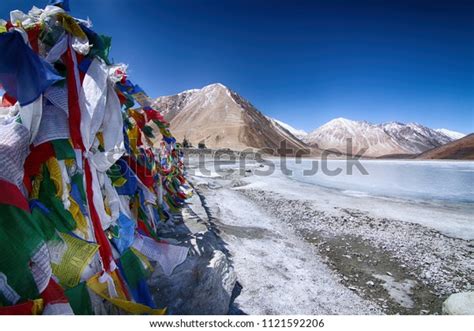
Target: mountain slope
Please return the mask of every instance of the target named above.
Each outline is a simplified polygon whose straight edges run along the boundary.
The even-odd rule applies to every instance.
[[[210,148],[230,148],[236,150],[242,150],[250,147],[258,149],[269,148],[275,150],[279,149],[281,141],[285,141],[287,148],[296,149],[307,149],[306,145],[287,130],[275,122],[270,120],[255,108],[251,103],[221,84],[212,84],[201,89],[189,90],[173,96],[160,97],[155,102],[154,106],[163,113],[165,119],[170,122],[170,128],[179,141],[185,138],[195,146],[202,141]]]
[[[466,136],[466,134],[455,131],[450,130],[442,128],[443,129],[435,129],[435,131],[443,134],[454,140],[460,139]]]
[[[389,123],[381,124],[380,127],[389,135],[408,153],[417,154],[436,147],[443,145],[452,141],[453,139],[432,129],[416,123],[412,123],[404,124],[396,122],[391,122]]]
[[[462,138],[449,143],[440,147],[435,148],[424,153],[423,153],[416,158],[421,159],[455,159],[474,160],[474,134],[470,134]]]
[[[453,140],[453,139],[441,133],[416,123],[403,124],[397,122],[393,122],[377,125],[362,121],[354,121],[342,118],[338,118],[323,125],[303,138],[306,143],[311,146],[317,146],[322,149],[335,149],[344,153],[359,154],[366,149],[364,155],[374,157],[393,154],[418,154],[430,149],[443,145]],[[347,139],[352,139],[352,148],[347,148]]]
[[[299,139],[301,139],[305,137],[308,133],[307,132],[303,130],[297,129],[288,124],[281,121],[273,118],[268,118],[273,121],[274,121],[279,125],[288,131],[292,134]]]

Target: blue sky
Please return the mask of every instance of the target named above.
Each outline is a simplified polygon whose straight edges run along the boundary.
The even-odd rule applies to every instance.
[[[131,80],[143,87],[150,96],[167,95],[217,82],[223,83],[249,100],[264,113],[302,129],[311,130],[336,117],[342,117],[373,122],[398,121],[405,122],[415,121],[434,128],[443,127],[467,133],[474,131],[474,1],[400,0],[335,0],[319,1],[237,0],[233,1],[217,0],[141,0],[70,0],[72,15],[83,18],[90,17],[96,31],[113,36],[112,57],[114,61],[128,63]],[[29,10],[34,5],[43,7],[48,1],[0,0],[0,16],[6,19],[11,9]]]

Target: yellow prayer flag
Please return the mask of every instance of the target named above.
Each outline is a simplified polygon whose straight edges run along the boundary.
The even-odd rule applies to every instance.
[[[92,258],[98,249],[98,245],[80,239],[64,233],[58,233],[62,240],[55,240],[48,242],[48,248],[50,253],[52,270],[54,274],[59,280],[62,285],[69,288],[76,286],[80,282],[80,278],[85,268]]]

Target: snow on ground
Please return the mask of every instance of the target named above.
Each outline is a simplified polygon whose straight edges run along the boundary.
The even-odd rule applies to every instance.
[[[402,306],[406,308],[413,308],[414,303],[410,295],[412,294],[412,288],[417,284],[412,280],[404,280],[400,282],[395,281],[393,277],[389,275],[383,275],[375,274],[374,277],[383,281],[384,281],[383,287],[384,287],[392,298]]]
[[[234,267],[238,274],[238,279],[244,288],[235,302],[248,314],[369,314],[380,313],[379,309],[341,284],[339,279],[323,262],[312,246],[298,238],[285,224],[261,211],[259,206],[243,198],[239,193],[229,189],[221,190],[205,190],[204,194],[209,208],[212,213],[231,254]]]

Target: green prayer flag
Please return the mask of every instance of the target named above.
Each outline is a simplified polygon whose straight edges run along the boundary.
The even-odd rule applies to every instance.
[[[73,149],[71,144],[68,139],[59,139],[51,141],[57,160],[75,159],[75,154],[74,149]]]
[[[30,269],[30,262],[31,258],[39,249],[44,242],[42,235],[34,224],[35,220],[30,213],[26,211],[11,205],[0,204],[0,275],[10,288],[12,288],[21,299],[36,299],[39,295],[38,290]],[[4,305],[11,305],[11,302],[3,302],[6,298],[2,296],[0,299]]]
[[[145,270],[142,263],[139,258],[135,255],[131,249],[127,249],[120,258],[120,263],[122,267],[125,277],[130,288],[134,289],[138,288],[140,280],[145,278]]]
[[[89,293],[87,289],[86,282],[83,282],[72,288],[65,290],[65,294],[68,299],[73,311],[75,315],[94,315],[92,307]]]

